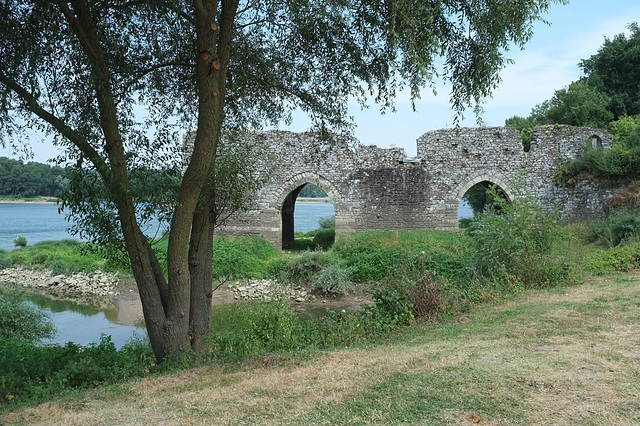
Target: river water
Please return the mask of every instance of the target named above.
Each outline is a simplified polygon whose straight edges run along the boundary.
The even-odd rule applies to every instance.
[[[110,335],[115,345],[119,348],[133,337],[143,337],[147,335],[143,328],[119,320],[117,308],[92,308],[72,302],[56,300],[40,295],[31,295],[30,302],[41,308],[49,314],[58,328],[58,335],[53,339],[44,343],[63,344],[70,341],[84,345],[98,342],[101,334]],[[26,236],[29,245],[47,240],[78,239],[67,232],[70,224],[63,214],[59,214],[57,204],[15,203],[0,203],[0,250],[12,250],[14,246],[13,239],[20,235]],[[295,231],[306,232],[319,228],[318,219],[334,216],[335,212],[333,204],[329,202],[296,203],[294,217]],[[459,218],[474,216],[469,207],[460,203]]]

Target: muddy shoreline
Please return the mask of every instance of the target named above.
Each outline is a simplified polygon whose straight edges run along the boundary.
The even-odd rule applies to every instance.
[[[103,310],[117,310],[117,323],[125,325],[138,325],[144,322],[141,302],[135,281],[132,277],[119,277],[114,274],[108,274],[97,272],[92,275],[84,274],[75,274],[71,276],[52,276],[49,270],[32,271],[20,268],[0,269],[0,285],[19,285],[28,291],[57,300],[65,300]],[[348,309],[359,309],[363,303],[372,304],[371,298],[358,288],[344,295],[334,296],[310,292],[306,287],[297,284],[285,285],[273,280],[245,280],[228,281],[220,285],[214,283],[213,304],[215,306],[234,303],[245,303],[252,300],[265,300],[277,298],[287,301],[298,311],[321,312],[327,309],[337,310]]]

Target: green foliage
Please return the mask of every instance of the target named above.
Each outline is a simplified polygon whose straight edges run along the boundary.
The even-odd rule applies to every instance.
[[[272,270],[270,265],[270,261],[278,256],[278,254],[271,244],[262,238],[253,238],[249,237],[241,238],[234,238],[216,237],[214,241],[213,272],[214,277],[229,278],[239,278],[243,277],[252,278],[262,278],[268,276]]]
[[[507,126],[515,127],[520,130],[524,142],[529,143],[532,130],[537,126],[552,122],[580,126],[607,128],[612,120],[620,120],[627,116],[640,115],[640,92],[637,87],[637,82],[640,77],[640,30],[636,22],[628,26],[631,34],[628,38],[624,33],[616,35],[612,40],[607,38],[597,53],[579,64],[586,76],[571,83],[568,87],[557,90],[552,98],[536,106],[527,118],[515,116],[505,121]],[[571,170],[598,169],[592,165],[583,164],[582,168],[572,164]],[[618,175],[625,172],[608,173],[615,168],[603,166],[602,170],[604,174]],[[613,125],[611,129],[614,135],[623,130]]]
[[[28,243],[26,237],[21,235],[18,235],[13,241],[15,247],[26,247]]]
[[[335,241],[335,228],[321,228],[315,232],[313,236],[312,241],[315,246],[325,250],[329,248]]]
[[[299,192],[298,197],[309,198],[324,198],[328,196],[326,192],[316,185],[309,183],[302,188],[303,189]]]
[[[550,120],[548,117],[548,112],[551,105],[551,101],[545,101],[533,107],[529,116],[525,118],[524,117],[514,116],[505,120],[505,126],[509,127],[513,127],[520,131],[524,151],[527,152],[530,150],[531,134],[534,129],[539,126],[550,124]]]
[[[292,257],[287,260],[282,272],[281,278],[287,281],[305,283],[310,283],[314,275],[321,271],[325,266],[335,262],[330,254],[317,250],[308,250],[302,252],[297,256]]]
[[[582,79],[571,83],[568,87],[556,91],[551,101],[551,106],[547,113],[547,117],[554,123],[566,124],[576,126],[582,126],[598,128],[606,128],[609,122],[615,118],[614,114],[609,110],[610,100],[608,97],[596,88],[590,85],[587,79]]]
[[[272,301],[215,307],[212,312],[212,329],[206,340],[205,345],[211,349],[215,356],[231,359],[240,359],[249,356],[277,352],[289,351],[302,347],[305,342],[301,332],[304,324],[296,313],[286,304],[280,300]]]
[[[610,248],[594,250],[585,255],[582,265],[585,271],[594,275],[604,275],[616,272],[625,272],[640,268],[640,243],[635,242],[631,244],[625,244]]]
[[[99,269],[110,271],[118,270],[127,273],[128,269],[121,270],[111,263],[105,261],[102,256],[91,251],[89,245],[73,240],[63,240],[59,241],[42,241],[29,246],[8,252],[0,253],[0,267],[7,267],[19,265],[31,269],[50,269],[54,275],[69,275],[79,272],[91,273]]]
[[[609,109],[616,119],[625,115],[633,115],[640,114],[640,95],[637,84],[640,79],[640,29],[635,21],[628,25],[630,32],[629,36],[623,33],[617,34],[611,39],[607,38],[596,54],[582,61],[580,65],[588,79],[588,83],[607,96],[610,100]]]
[[[529,287],[554,285],[566,282],[572,278],[571,263],[567,257],[570,240],[560,227],[559,218],[556,212],[545,212],[536,198],[516,187],[514,191],[514,199],[511,203],[498,196],[494,188],[490,190],[496,208],[488,209],[476,217],[469,232],[475,246],[474,265],[481,274],[498,281],[512,277]]]
[[[67,389],[91,387],[118,382],[147,374],[153,366],[153,355],[148,344],[139,342],[133,342],[126,345],[118,352],[108,336],[102,336],[100,343],[83,346],[69,343],[64,346],[52,345],[41,346],[28,342],[0,337],[0,357],[3,361],[0,365],[0,402],[23,399],[38,401],[48,399]]]
[[[464,229],[465,229],[469,228],[473,220],[473,218],[462,218],[464,219],[459,219],[458,224],[459,224],[459,228]]]
[[[488,181],[484,181],[478,183],[473,186],[464,194],[463,199],[466,200],[473,210],[474,216],[481,212],[491,204],[492,200],[487,190],[492,186],[495,186],[497,192],[501,197],[506,198],[506,194],[500,188]]]
[[[215,161],[207,182],[213,204],[210,210],[214,228],[223,225],[230,216],[236,212],[245,211],[253,206],[254,202],[253,197],[256,192],[265,185],[272,171],[266,170],[260,171],[259,162],[264,162],[265,153],[260,149],[260,145],[246,143],[244,133],[228,131],[218,144]]]
[[[613,133],[614,139],[611,149],[604,150],[591,146],[587,146],[584,155],[563,164],[556,170],[555,181],[561,184],[566,183],[571,183],[573,178],[584,171],[596,176],[603,176],[615,178],[627,178],[636,179],[640,178],[640,116],[633,117],[624,117],[610,123],[610,129]]]
[[[393,327],[411,324],[414,320],[413,310],[414,306],[410,299],[408,292],[400,285],[385,286],[381,286],[374,291],[373,296],[375,303],[376,309],[380,314],[381,318],[386,322],[386,326],[393,328]]]
[[[585,236],[587,241],[604,243],[609,247],[614,247],[625,241],[632,240],[637,240],[640,236],[640,212],[638,209],[631,211],[624,209],[617,209],[611,211],[606,218],[592,221],[588,225]]]
[[[338,257],[339,261],[353,268],[353,279],[358,282],[381,281],[390,276],[397,269],[411,263],[417,254],[426,257],[430,267],[439,275],[456,281],[465,280],[468,276],[468,266],[471,253],[469,239],[465,234],[439,231],[399,231],[395,232],[366,232],[342,237],[333,247],[333,253]]]
[[[335,229],[335,215],[333,216],[325,217],[321,217],[318,221],[318,222],[320,229]]]
[[[62,192],[68,183],[68,180],[65,175],[65,170],[60,167],[52,167],[45,164],[34,162],[29,162],[25,164],[21,161],[7,158],[8,157],[0,157],[0,196],[11,196],[28,198],[38,196],[46,196],[59,197]]]
[[[0,290],[0,338],[9,339],[15,339],[28,342],[35,342],[55,336],[57,330],[50,318],[44,311],[26,301],[24,297],[24,291],[16,287],[5,287]]]
[[[311,277],[310,283],[313,290],[318,290],[326,294],[335,295],[340,295],[345,293],[351,289],[352,285],[351,277],[352,273],[351,268],[346,267],[336,263],[326,265]]]

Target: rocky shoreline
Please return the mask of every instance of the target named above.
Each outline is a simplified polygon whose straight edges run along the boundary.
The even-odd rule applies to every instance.
[[[117,274],[98,271],[90,274],[78,273],[69,276],[52,274],[51,270],[31,270],[18,267],[12,268],[0,269],[0,285],[16,285],[59,299],[72,300],[77,303],[93,306],[116,306],[128,312],[132,318],[140,318],[143,314],[135,283],[132,278],[119,278]],[[245,279],[223,283],[214,293],[213,305],[247,301],[271,300],[278,299],[302,306],[321,306],[334,309],[342,309],[346,307],[358,308],[363,302],[371,303],[371,299],[360,294],[350,294],[337,297],[313,292],[301,285],[287,285],[273,279]]]
[[[20,268],[8,268],[4,269],[0,269],[0,285],[5,284],[12,284],[21,286],[27,288],[33,288],[53,293],[86,296],[97,296],[114,297],[119,295],[118,287],[118,276],[114,273],[106,273],[101,271],[97,271],[92,274],[77,273],[69,276],[63,275],[58,275],[52,276],[50,270],[31,270]]]
[[[296,286],[292,287],[283,285],[274,280],[266,279],[252,279],[238,282],[229,286],[233,293],[236,300],[261,300],[282,299],[300,303],[315,300],[317,296],[301,286]]]

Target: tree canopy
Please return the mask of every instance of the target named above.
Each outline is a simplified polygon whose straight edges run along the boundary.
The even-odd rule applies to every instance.
[[[215,190],[210,184],[218,143],[224,129],[251,129],[288,120],[296,108],[308,114],[319,132],[350,130],[347,104],[352,98],[363,104],[371,100],[392,109],[394,96],[406,89],[414,100],[440,77],[451,85],[451,104],[459,114],[468,106],[477,106],[499,83],[499,70],[509,63],[505,52],[513,46],[521,47],[532,37],[532,27],[554,0],[492,0],[420,1],[328,0],[322,1],[158,0],[136,1],[104,0],[4,0],[0,5],[0,132],[2,143],[16,143],[32,127],[53,135],[65,154],[59,158],[82,170],[95,170],[103,188],[119,224],[141,297],[148,334],[157,359],[191,348],[198,351],[210,321],[212,240],[215,217]],[[184,167],[174,200],[152,200],[171,207],[166,277],[140,226],[139,196],[131,182],[131,171],[139,167]],[[196,127],[192,154],[182,165],[180,131]],[[83,200],[71,198],[64,206],[72,209]],[[97,209],[77,209],[85,214],[98,215]]]
[[[596,54],[578,63],[584,73],[583,77],[571,83],[567,87],[556,90],[552,98],[534,107],[529,117],[525,118],[516,116],[507,119],[505,124],[527,132],[534,126],[553,123],[602,128],[608,128],[611,122],[629,116],[640,114],[640,29],[635,22],[628,25],[630,36],[623,33],[617,35],[612,39],[606,38]]]

